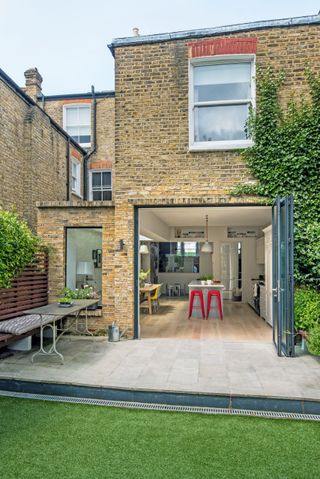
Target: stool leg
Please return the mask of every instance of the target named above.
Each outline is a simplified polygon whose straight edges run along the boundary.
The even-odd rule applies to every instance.
[[[188,320],[190,320],[192,314],[193,306],[193,300],[194,298],[192,294],[190,295],[189,306],[189,313]]]
[[[218,305],[220,317],[221,320],[223,320],[223,316],[222,307],[221,297],[219,293],[218,298]]]
[[[208,320],[209,312],[210,314],[211,300],[212,296],[211,296],[210,292],[208,292],[207,301],[207,305],[206,320]]]
[[[202,318],[205,319],[205,315],[204,300],[203,295],[200,295],[200,301],[202,314]]]

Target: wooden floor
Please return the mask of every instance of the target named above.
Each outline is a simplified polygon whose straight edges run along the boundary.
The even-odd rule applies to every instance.
[[[272,329],[265,321],[258,316],[248,304],[224,301],[224,318],[222,322],[219,318],[205,320],[192,318],[188,321],[188,298],[170,298],[162,296],[160,299],[160,307],[157,313],[148,316],[143,310],[140,314],[140,322],[141,338],[165,338],[188,339],[212,339],[226,341],[253,341],[272,342]]]

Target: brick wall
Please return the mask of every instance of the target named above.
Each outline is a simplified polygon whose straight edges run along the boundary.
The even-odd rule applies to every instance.
[[[92,168],[96,169],[103,168],[112,168],[114,160],[114,139],[115,135],[114,130],[114,97],[106,97],[104,98],[97,98],[96,101],[97,114],[96,121],[97,126],[96,133],[96,141],[97,139],[96,151],[90,158],[88,169]],[[44,102],[44,109],[53,119],[63,127],[63,106],[67,104],[78,103],[87,103],[91,105],[92,101],[89,99],[75,99],[73,100],[49,100]],[[91,131],[91,135],[93,138],[93,131]]]
[[[13,208],[25,218],[32,227],[36,230],[36,201],[52,201],[66,199],[67,191],[67,163],[68,141],[66,137],[54,127],[48,116],[43,113],[41,109],[25,101],[0,78],[0,97],[1,101],[0,118],[1,129],[0,138],[0,206],[5,209]],[[81,163],[84,154],[73,145],[70,150],[76,150]],[[71,168],[69,190],[71,195]]]
[[[66,227],[102,227],[102,302],[103,306],[101,318],[91,317],[89,324],[89,328],[100,329],[110,323],[114,320],[114,273],[115,269],[114,262],[114,210],[112,202],[79,202],[75,205],[70,202],[45,202],[38,204],[38,233],[43,238],[45,243],[50,247],[49,258],[49,302],[56,301],[65,285],[65,272],[66,256],[65,251]]]
[[[115,285],[115,316],[124,324],[133,325],[133,206],[139,204],[207,204],[234,201],[254,202],[254,198],[233,199],[228,196],[231,189],[240,183],[252,180],[238,151],[188,151],[188,46],[191,39],[149,44],[115,47],[116,73],[115,133],[115,161],[116,167],[115,188],[115,240],[124,239],[127,249],[116,258]],[[263,68],[270,64],[277,70],[287,68],[288,72],[281,98],[285,103],[294,92],[299,98],[306,90],[304,70],[308,63],[319,72],[319,51],[320,43],[319,26],[300,26],[285,28],[275,28],[232,35],[228,37],[257,37],[257,65]]]

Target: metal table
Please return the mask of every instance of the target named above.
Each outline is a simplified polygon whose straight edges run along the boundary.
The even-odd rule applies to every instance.
[[[25,314],[39,314],[40,318],[40,350],[33,354],[32,358],[32,362],[37,355],[54,356],[58,356],[61,360],[63,364],[64,360],[64,357],[56,348],[57,343],[62,336],[64,334],[69,331],[77,332],[79,334],[83,334],[83,332],[78,330],[78,319],[80,311],[86,309],[85,323],[86,325],[84,333],[92,334],[88,331],[87,322],[87,308],[97,303],[99,299],[89,299],[87,300],[74,300],[72,306],[68,307],[60,307],[57,303],[49,304],[45,306],[24,311]],[[51,328],[53,337],[52,342],[52,346],[47,350],[44,349],[43,342],[43,333],[46,327]],[[72,319],[68,328],[57,327],[57,322],[72,314],[75,317]],[[52,315],[52,323],[42,324],[42,315]],[[73,323],[76,323],[76,328],[72,329]],[[60,333],[58,336],[58,330]]]

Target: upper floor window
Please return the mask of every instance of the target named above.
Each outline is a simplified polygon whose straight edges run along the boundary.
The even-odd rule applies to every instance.
[[[81,191],[80,187],[81,183],[81,174],[80,163],[76,160],[72,158],[71,163],[71,172],[72,188],[72,192],[78,195],[80,195]]]
[[[189,141],[190,150],[203,150],[244,148],[253,144],[248,135],[246,124],[249,114],[249,108],[255,104],[254,63],[254,55],[226,55],[217,57],[195,58],[190,61],[190,134]]]
[[[90,172],[90,199],[94,201],[101,201],[112,200],[112,172],[109,170],[94,170]]]
[[[69,105],[64,105],[64,128],[70,136],[82,146],[86,147],[90,147],[91,143],[91,109],[90,105],[86,104],[73,104]]]

